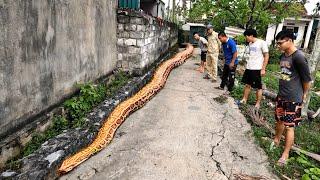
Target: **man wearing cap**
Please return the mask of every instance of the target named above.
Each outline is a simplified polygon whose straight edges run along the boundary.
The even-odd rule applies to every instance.
[[[218,70],[217,72],[218,66],[217,68],[218,61],[218,57],[220,49],[220,42],[218,38],[218,33],[213,30],[213,26],[212,25],[208,25],[207,27],[208,43],[207,54],[206,63],[206,67],[208,74],[207,74],[203,77],[206,79],[212,79],[212,82],[216,82],[217,80],[217,76]]]

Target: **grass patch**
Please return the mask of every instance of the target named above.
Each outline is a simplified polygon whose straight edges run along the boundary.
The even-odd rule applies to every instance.
[[[41,145],[43,143],[49,139],[56,136],[61,133],[65,130],[69,128],[69,124],[68,120],[61,116],[57,116],[53,118],[52,125],[43,133],[37,133],[33,134],[32,139],[31,141],[27,143],[22,152],[23,157],[26,156],[27,156],[37,150]]]

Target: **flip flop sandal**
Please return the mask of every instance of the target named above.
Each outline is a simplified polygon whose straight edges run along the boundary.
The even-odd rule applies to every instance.
[[[287,163],[287,159],[281,158],[277,161],[277,165],[281,167],[284,167]]]
[[[240,106],[244,103],[241,102],[241,100],[235,100],[235,105]]]

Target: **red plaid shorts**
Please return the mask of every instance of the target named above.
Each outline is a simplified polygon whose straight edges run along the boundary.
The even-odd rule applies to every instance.
[[[278,97],[277,97],[276,101],[275,114],[275,118],[277,121],[281,121],[285,123],[283,124],[288,127],[295,127],[299,125],[299,124],[302,120],[301,115],[302,103],[301,103],[286,101]]]

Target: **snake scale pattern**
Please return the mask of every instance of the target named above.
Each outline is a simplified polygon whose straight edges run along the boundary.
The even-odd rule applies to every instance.
[[[71,156],[64,160],[62,164],[58,170],[58,174],[64,174],[70,171],[80,164],[86,160],[91,156],[101,150],[110,143],[114,136],[116,130],[124,121],[127,116],[140,108],[144,105],[164,86],[167,79],[172,69],[184,63],[186,59],[192,55],[193,49],[192,45],[188,44],[185,50],[176,54],[174,57],[162,63],[157,69],[151,81],[145,86],[136,94],[132,97],[119,104],[108,117],[105,122],[100,129],[94,141],[88,146],[77,153]]]

